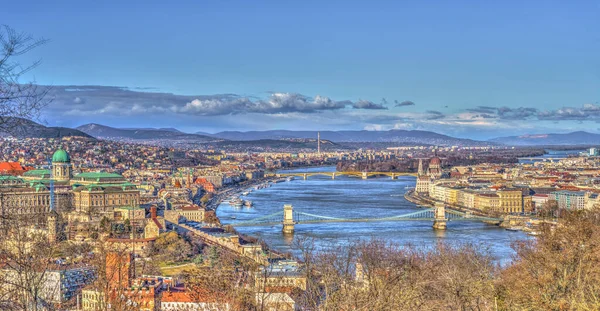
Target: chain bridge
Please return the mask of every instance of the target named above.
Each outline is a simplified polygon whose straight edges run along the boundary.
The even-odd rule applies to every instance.
[[[479,221],[494,224],[499,224],[504,219],[475,215],[469,212],[462,212],[446,208],[444,204],[436,204],[436,208],[426,208],[413,212],[394,216],[367,218],[343,218],[319,215],[298,211],[294,211],[292,205],[284,205],[283,211],[260,217],[251,220],[232,223],[230,224],[235,227],[268,226],[283,225],[283,233],[294,233],[294,225],[301,224],[335,223],[348,222],[375,222],[398,221],[432,221],[434,229],[445,230],[447,221]]]
[[[346,176],[359,177],[363,179],[367,179],[373,177],[384,176],[388,176],[392,179],[396,179],[401,176],[412,176],[416,177],[418,175],[415,173],[389,172],[376,172],[378,171],[370,172],[366,171],[360,172],[339,172],[304,172],[282,173],[275,173],[276,177],[301,177],[305,180],[312,176],[320,175],[325,176],[330,176],[333,180],[338,176]]]

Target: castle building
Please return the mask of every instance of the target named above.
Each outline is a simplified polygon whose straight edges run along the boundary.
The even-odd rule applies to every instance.
[[[52,155],[52,176],[55,181],[69,181],[72,177],[72,167],[70,161],[70,156],[66,151],[60,148]]]
[[[55,211],[59,214],[65,214],[69,222],[99,222],[102,217],[114,218],[114,208],[139,208],[140,200],[140,192],[134,184],[128,182],[123,176],[114,173],[94,172],[84,172],[74,176],[70,157],[67,151],[60,148],[52,156],[50,169],[35,169],[24,172],[22,176],[0,176],[0,215],[5,219],[14,216],[33,216],[41,222],[46,222],[51,211],[51,204],[54,200]],[[53,183],[54,192],[50,191]]]

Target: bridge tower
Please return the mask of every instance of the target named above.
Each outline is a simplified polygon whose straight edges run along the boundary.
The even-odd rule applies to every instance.
[[[284,204],[283,226],[282,230],[284,234],[293,234],[294,232],[294,227],[295,223],[293,217],[293,206],[290,204]]]
[[[434,221],[433,228],[436,230],[446,230],[447,226],[447,220],[448,220],[445,216],[445,204],[441,202],[436,202],[435,206]]]

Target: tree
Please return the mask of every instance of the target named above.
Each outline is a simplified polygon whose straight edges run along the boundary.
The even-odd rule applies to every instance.
[[[215,257],[219,260],[209,267],[196,267],[192,269],[184,271],[183,276],[184,283],[189,290],[192,301],[198,301],[203,297],[210,297],[217,304],[222,306],[214,309],[225,310],[256,310],[252,307],[254,298],[246,285],[251,283],[250,277],[248,271],[255,271],[256,265],[249,260],[243,258],[239,258],[236,254],[213,247],[209,247],[209,257]],[[226,309],[225,305],[231,306]]]
[[[333,246],[324,251],[315,250],[311,241],[302,241],[302,260],[307,281],[307,290],[296,300],[301,309],[311,310],[493,310],[495,293],[494,281],[497,271],[491,256],[470,245],[462,245],[452,246],[441,243],[432,249],[423,249],[410,246],[400,246],[376,240],[364,242],[356,242],[346,246]]]
[[[600,310],[600,210],[588,211],[565,211],[560,224],[556,226],[544,225],[541,230],[541,235],[535,240],[528,240],[515,244],[517,255],[515,262],[503,272],[499,281],[501,307],[508,310]]]
[[[48,102],[46,96],[48,89],[39,87],[32,82],[23,83],[19,80],[24,74],[30,71],[37,66],[41,62],[37,61],[28,66],[23,66],[15,59],[47,42],[45,39],[35,39],[29,35],[24,33],[20,33],[8,26],[2,25],[0,30],[0,132],[13,133],[18,132],[18,128],[24,124],[24,119],[34,119],[38,118],[40,110],[46,106]]]
[[[47,305],[46,299],[56,292],[47,286],[47,272],[53,263],[51,259],[59,251],[56,244],[49,244],[46,232],[37,229],[37,221],[25,217],[5,216],[0,221],[0,232],[2,232],[2,239],[0,239],[0,258],[2,258],[2,266],[0,270],[0,281],[3,285],[0,289],[0,310],[30,310],[34,311],[41,310]]]
[[[124,226],[124,229],[125,233],[130,233],[132,229],[131,222],[129,219],[125,219],[124,224],[123,222]]]
[[[168,263],[174,263],[186,261],[191,258],[196,252],[194,246],[187,240],[174,231],[171,231],[160,235],[156,240],[151,251],[152,257],[158,261]]]
[[[111,224],[109,219],[105,216],[103,216],[100,222],[99,229],[100,227],[101,232],[109,232]]]
[[[542,206],[539,212],[543,218],[544,217],[553,218],[557,216],[557,213],[559,209],[559,206],[557,201],[553,199],[548,199]]]

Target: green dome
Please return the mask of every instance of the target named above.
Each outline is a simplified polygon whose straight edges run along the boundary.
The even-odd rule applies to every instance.
[[[65,163],[71,162],[70,161],[70,157],[66,151],[62,149],[58,149],[53,155],[52,160],[52,162]]]

